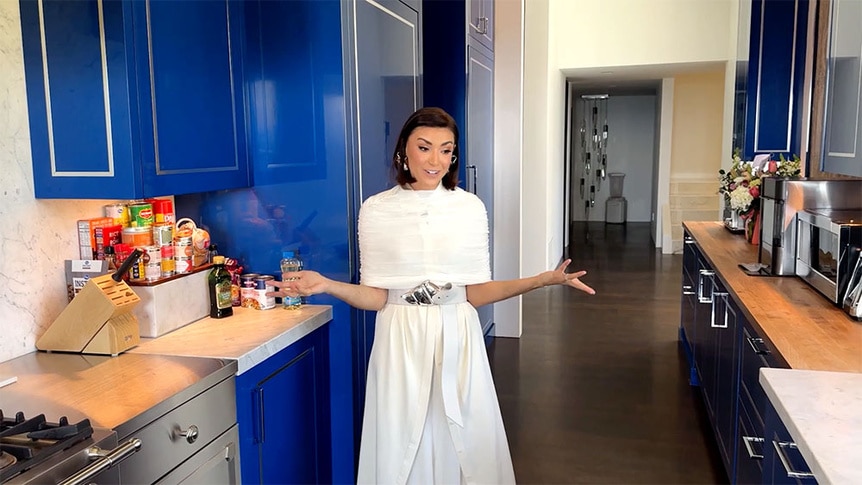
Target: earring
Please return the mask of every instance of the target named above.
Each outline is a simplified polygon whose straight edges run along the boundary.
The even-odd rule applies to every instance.
[[[453,154],[451,161],[451,165],[454,165],[455,164],[457,160],[457,156],[454,156]]]
[[[407,161],[407,157],[405,156],[403,164],[401,161],[401,157],[400,153],[396,153],[396,163],[401,163],[402,165],[403,171],[408,171]]]
[[[403,163],[402,165],[403,169],[405,172],[408,171],[408,167],[406,163]]]

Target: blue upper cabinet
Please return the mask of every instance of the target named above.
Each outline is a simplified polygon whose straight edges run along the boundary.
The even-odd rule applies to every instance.
[[[188,193],[249,186],[242,62],[243,11],[240,3],[225,0],[128,2],[98,1],[21,0],[20,6],[36,197],[117,199]]]
[[[806,98],[803,94],[806,57],[808,0],[755,0],[751,2],[748,76],[747,80],[744,146],[742,155],[746,160],[759,153],[800,154],[801,140],[805,121],[802,115]],[[740,6],[747,6],[745,1]]]

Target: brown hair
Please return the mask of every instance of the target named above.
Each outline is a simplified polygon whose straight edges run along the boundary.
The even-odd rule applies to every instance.
[[[446,128],[451,130],[454,136],[454,142],[453,155],[456,161],[450,165],[447,173],[442,180],[443,186],[449,190],[454,190],[458,183],[458,172],[460,160],[459,153],[459,131],[455,121],[445,110],[434,107],[424,107],[414,112],[404,124],[399,135],[392,158],[392,168],[397,183],[403,186],[417,181],[408,171],[402,169],[402,161],[406,159],[406,144],[409,137],[416,128],[423,127]]]

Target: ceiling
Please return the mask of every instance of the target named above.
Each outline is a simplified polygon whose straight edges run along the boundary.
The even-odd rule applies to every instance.
[[[700,62],[692,63],[659,64],[636,66],[609,66],[592,68],[566,69],[562,71],[575,92],[582,93],[600,93],[612,95],[633,95],[654,94],[658,92],[662,79],[675,77],[682,74],[717,72],[723,71],[725,62]]]

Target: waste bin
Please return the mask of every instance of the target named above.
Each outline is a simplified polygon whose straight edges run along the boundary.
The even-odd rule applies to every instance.
[[[625,174],[623,173],[616,172],[607,174],[609,178],[610,192],[610,197],[615,198],[619,198],[623,197],[623,190]]]

